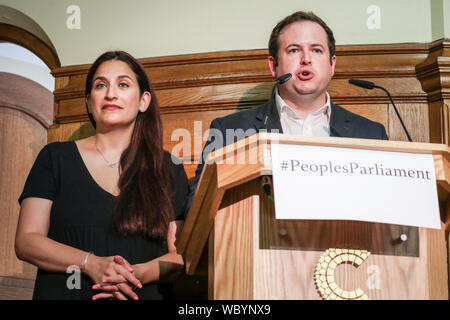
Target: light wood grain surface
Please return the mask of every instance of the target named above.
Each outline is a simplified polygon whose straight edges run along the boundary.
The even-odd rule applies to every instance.
[[[263,193],[259,176],[271,175],[270,143],[325,146],[394,152],[422,153],[433,155],[436,164],[437,182],[448,195],[448,163],[450,152],[448,145],[355,139],[304,137],[263,133],[258,134],[211,153],[205,166],[192,207],[177,245],[179,252],[184,254],[188,273],[195,273],[198,261],[207,242],[205,234],[210,234],[209,249],[210,297],[216,299],[320,299],[314,280],[314,269],[323,251],[329,248],[359,249],[371,251],[369,258],[355,271],[353,266],[343,265],[336,268],[335,281],[345,290],[350,291],[360,287],[370,299],[448,299],[448,275],[445,228],[437,231],[419,228],[347,221],[279,221],[275,219],[273,202]],[[258,163],[236,165],[226,164],[228,157],[235,157],[242,152],[247,162],[251,158],[250,154],[257,154]],[[399,244],[397,240],[402,232],[409,236],[406,244]],[[446,212],[442,216],[443,224],[448,223]]]

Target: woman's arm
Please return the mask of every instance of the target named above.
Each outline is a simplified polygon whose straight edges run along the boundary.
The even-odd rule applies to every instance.
[[[167,237],[168,253],[162,256],[144,263],[133,265],[134,272],[133,273],[140,282],[144,283],[169,281],[176,277],[182,269],[184,265],[183,257],[177,253],[175,243],[176,238],[181,231],[183,225],[183,221],[174,221],[170,223]],[[92,297],[94,300],[101,299],[115,298],[118,299],[126,299],[121,293],[121,291],[125,293],[131,289],[129,282],[121,276],[117,275],[105,279],[105,283],[96,283],[93,288],[95,289],[104,291]]]
[[[168,235],[167,237],[168,253],[160,257],[145,263],[133,265],[135,275],[142,283],[161,282],[173,280],[181,271],[184,265],[183,257],[176,252],[175,240],[181,231],[184,221],[172,221],[169,226]]]
[[[117,275],[121,275],[131,283],[138,287],[142,285],[129,270],[130,266],[124,259],[123,265],[114,262],[114,257],[98,257],[93,254],[90,255],[84,267],[83,264],[88,253],[70,246],[64,245],[47,237],[48,233],[50,221],[50,213],[52,205],[52,201],[41,198],[29,198],[23,199],[21,207],[15,242],[15,250],[18,258],[33,264],[45,270],[56,272],[66,272],[69,266],[76,265],[92,279],[96,283],[100,283],[107,277]]]
[[[170,223],[167,237],[168,253],[157,258],[144,263],[132,265],[134,271],[133,273],[140,282],[145,284],[158,281],[162,282],[172,280],[172,278],[176,277],[183,267],[184,263],[182,256],[176,253],[175,241],[183,225],[183,221],[173,221]],[[113,287],[108,287],[110,286],[125,282],[125,279],[119,275],[115,275],[105,279],[105,282],[109,283],[102,286],[100,283],[95,284],[98,289],[108,290],[108,288],[114,291]]]
[[[45,270],[57,272],[66,272],[67,268],[72,265],[76,265],[81,268],[87,252],[59,243],[47,237],[50,220],[50,212],[52,204],[51,200],[40,198],[27,198],[22,201],[15,241],[15,250],[18,258],[33,264]]]

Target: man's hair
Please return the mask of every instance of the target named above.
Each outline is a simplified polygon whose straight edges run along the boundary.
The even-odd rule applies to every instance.
[[[277,24],[272,31],[270,37],[268,46],[269,50],[269,55],[273,57],[277,65],[278,64],[279,36],[283,29],[289,25],[296,22],[309,21],[314,22],[320,25],[325,31],[327,35],[329,54],[330,52],[330,62],[331,64],[331,59],[335,54],[335,39],[332,31],[321,18],[317,16],[311,12],[298,11],[286,17]]]

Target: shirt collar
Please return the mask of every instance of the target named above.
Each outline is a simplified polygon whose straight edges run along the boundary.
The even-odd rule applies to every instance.
[[[291,117],[299,118],[296,113],[294,109],[287,104],[281,97],[278,92],[278,87],[275,92],[275,99],[278,112],[281,118],[281,112],[285,112]],[[325,104],[321,108],[316,111],[315,111],[310,115],[316,116],[321,114],[322,113],[326,114],[329,122],[331,113],[331,104],[330,97],[328,92],[326,92],[326,97],[327,99]]]

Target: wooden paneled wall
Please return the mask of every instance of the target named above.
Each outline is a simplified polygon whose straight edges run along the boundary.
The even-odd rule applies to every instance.
[[[332,101],[354,112],[384,124],[391,140],[407,140],[388,98],[382,90],[368,90],[349,85],[348,78],[356,78],[368,80],[389,89],[414,142],[448,143],[448,103],[450,88],[450,79],[447,75],[450,64],[449,42],[441,40],[428,44],[358,45],[337,47],[337,65],[335,75],[329,88]],[[153,83],[160,104],[164,128],[164,143],[166,150],[182,157],[189,178],[193,176],[206,134],[212,119],[259,105],[268,99],[274,82],[267,64],[267,50],[249,50],[186,55],[140,59]],[[85,80],[90,64],[52,69],[55,79],[55,123],[49,130],[49,142],[81,138],[93,133],[86,114],[84,96]],[[183,143],[191,148],[183,153],[179,152]],[[194,143],[195,137],[201,142]]]
[[[45,88],[33,81],[14,74],[0,72],[0,192],[0,300],[7,299],[30,299],[32,295],[37,268],[29,263],[18,260],[15,253],[14,244],[20,208],[18,199],[23,190],[24,184],[28,174],[39,152],[45,145],[47,141],[47,130],[53,121],[53,94]]]

